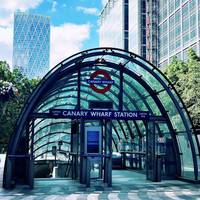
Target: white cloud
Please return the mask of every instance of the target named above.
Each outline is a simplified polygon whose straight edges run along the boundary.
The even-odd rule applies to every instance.
[[[8,26],[12,23],[13,19],[13,15],[14,11],[18,10],[25,11],[31,8],[34,8],[38,6],[43,0],[9,0],[0,0],[0,26]]]
[[[12,59],[12,44],[13,32],[13,28],[4,28],[0,27],[0,50],[1,48],[0,53],[0,60],[4,60],[8,62],[11,67]]]
[[[89,39],[90,35],[90,28],[91,28],[89,24],[78,25],[76,24],[67,23],[60,26],[52,26],[51,29],[51,52],[50,50],[51,59],[50,57],[51,62],[50,66],[51,68],[53,67],[64,59],[75,53],[79,52],[82,48],[83,46],[83,42],[88,39]]]
[[[83,12],[84,14],[88,14],[97,15],[99,14],[99,12],[97,8],[93,8],[83,7],[79,6],[78,8],[77,6],[77,10]]]
[[[102,0],[102,5],[105,6],[108,1],[109,0]]]
[[[14,10],[19,9],[23,11],[27,10],[28,9],[37,7],[43,0],[18,0],[12,1],[4,0],[0,0],[0,8],[2,9],[14,11]]]
[[[58,2],[54,1],[52,3],[51,11],[54,12],[56,11],[57,3]]]

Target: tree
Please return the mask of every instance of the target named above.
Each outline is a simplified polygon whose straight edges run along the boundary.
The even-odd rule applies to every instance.
[[[183,100],[192,118],[198,118],[200,115],[200,58],[198,57],[193,49],[188,50],[188,60],[185,62],[179,60],[175,57],[172,62],[167,67],[165,71],[165,73],[167,76],[172,82]]]
[[[9,66],[6,62],[0,61],[0,114],[1,112],[0,119],[0,151],[1,153],[3,148],[6,149],[8,142],[10,136],[14,129],[16,121],[28,97],[32,92],[40,80],[38,79],[34,79],[30,80],[25,76],[20,73],[17,69],[14,69],[13,72],[10,71]]]

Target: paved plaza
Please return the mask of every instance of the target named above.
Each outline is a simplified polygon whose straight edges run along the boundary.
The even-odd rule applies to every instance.
[[[56,199],[60,200],[64,199],[69,200],[83,200],[81,199],[94,200],[101,199],[120,200],[118,199],[124,200],[128,199],[133,200],[142,199],[149,200],[147,199],[160,200],[171,199],[176,200],[185,199],[196,200],[200,200],[200,185],[196,185],[179,181],[163,181],[160,183],[153,183],[146,180],[144,175],[132,171],[122,170],[113,170],[113,187],[109,188],[104,185],[101,181],[93,180],[91,184],[91,188],[88,188],[81,184],[77,181],[64,179],[35,179],[35,186],[33,190],[31,190],[27,187],[23,186],[18,187],[13,190],[0,189],[0,199],[11,199],[15,200],[20,199],[33,200],[31,199],[51,200]]]

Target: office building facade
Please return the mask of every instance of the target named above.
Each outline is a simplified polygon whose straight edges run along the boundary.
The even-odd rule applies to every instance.
[[[157,50],[154,58],[152,52],[153,47],[157,49],[157,40],[156,45],[152,46],[153,39],[150,35],[151,31],[151,27],[155,26],[155,24],[150,23],[150,19],[151,19],[155,16],[155,12],[152,12],[151,2],[157,2],[157,0],[152,0],[148,1],[144,0],[138,0],[134,1],[126,0],[109,0],[104,8],[101,13],[100,18],[100,40],[99,44],[102,48],[107,46],[121,48],[135,53],[152,62],[156,65],[157,59]],[[157,39],[157,28],[155,32]],[[147,10],[149,14],[147,16]],[[149,30],[147,33],[147,29]]]
[[[200,0],[160,0],[160,15],[159,22],[160,42],[160,46],[159,51],[160,57],[159,62],[160,66],[164,66],[170,62],[175,55],[178,59],[185,60],[187,59],[187,53],[189,48],[193,48],[199,56],[200,48],[199,43],[200,37],[199,33],[200,29],[199,30],[200,16],[199,14],[200,10]]]
[[[49,17],[21,12],[17,11],[14,15],[14,27],[13,50],[13,67],[18,69],[25,75],[30,79],[39,77],[43,77],[49,70],[50,38],[50,21]]]
[[[101,14],[100,25],[100,47],[104,46],[117,47],[123,49],[128,50],[128,26],[127,28],[128,23],[126,23],[126,28],[124,23],[128,21],[128,19],[125,20],[125,15],[129,13],[128,12],[125,8],[125,2],[119,1],[109,1],[106,5]]]
[[[112,44],[111,46],[122,48],[123,46],[118,44],[123,43],[125,35],[128,42],[128,48],[123,49],[128,50],[140,55],[157,66],[164,66],[170,63],[170,62],[175,55],[178,59],[187,60],[187,53],[189,48],[193,48],[199,56],[200,48],[200,42],[199,21],[200,1],[196,0],[145,0],[147,1],[139,0],[134,1],[130,0],[109,0],[102,12],[100,18],[100,46],[108,46]],[[119,29],[116,31],[123,33],[124,28],[123,24],[125,24],[128,23],[128,28],[126,31],[126,35],[122,34],[122,39],[115,34],[115,35],[111,32],[109,27],[115,25]],[[120,17],[113,17],[113,13],[118,13]],[[116,41],[119,40],[121,41],[113,44],[113,37]],[[129,9],[124,9],[126,3]],[[107,35],[107,39],[105,41],[105,34]],[[112,17],[116,20],[111,21]]]

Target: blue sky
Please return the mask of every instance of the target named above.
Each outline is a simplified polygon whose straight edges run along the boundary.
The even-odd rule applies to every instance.
[[[5,0],[0,0],[0,60],[6,60],[12,66],[12,54],[13,32],[13,17],[14,11],[18,9],[26,12],[45,15],[50,17],[51,23],[51,44],[50,59],[51,67],[55,66],[59,62],[63,59],[81,50],[91,48],[98,47],[99,37],[98,28],[99,30],[98,21],[100,12],[107,0],[15,0],[11,1]]]

